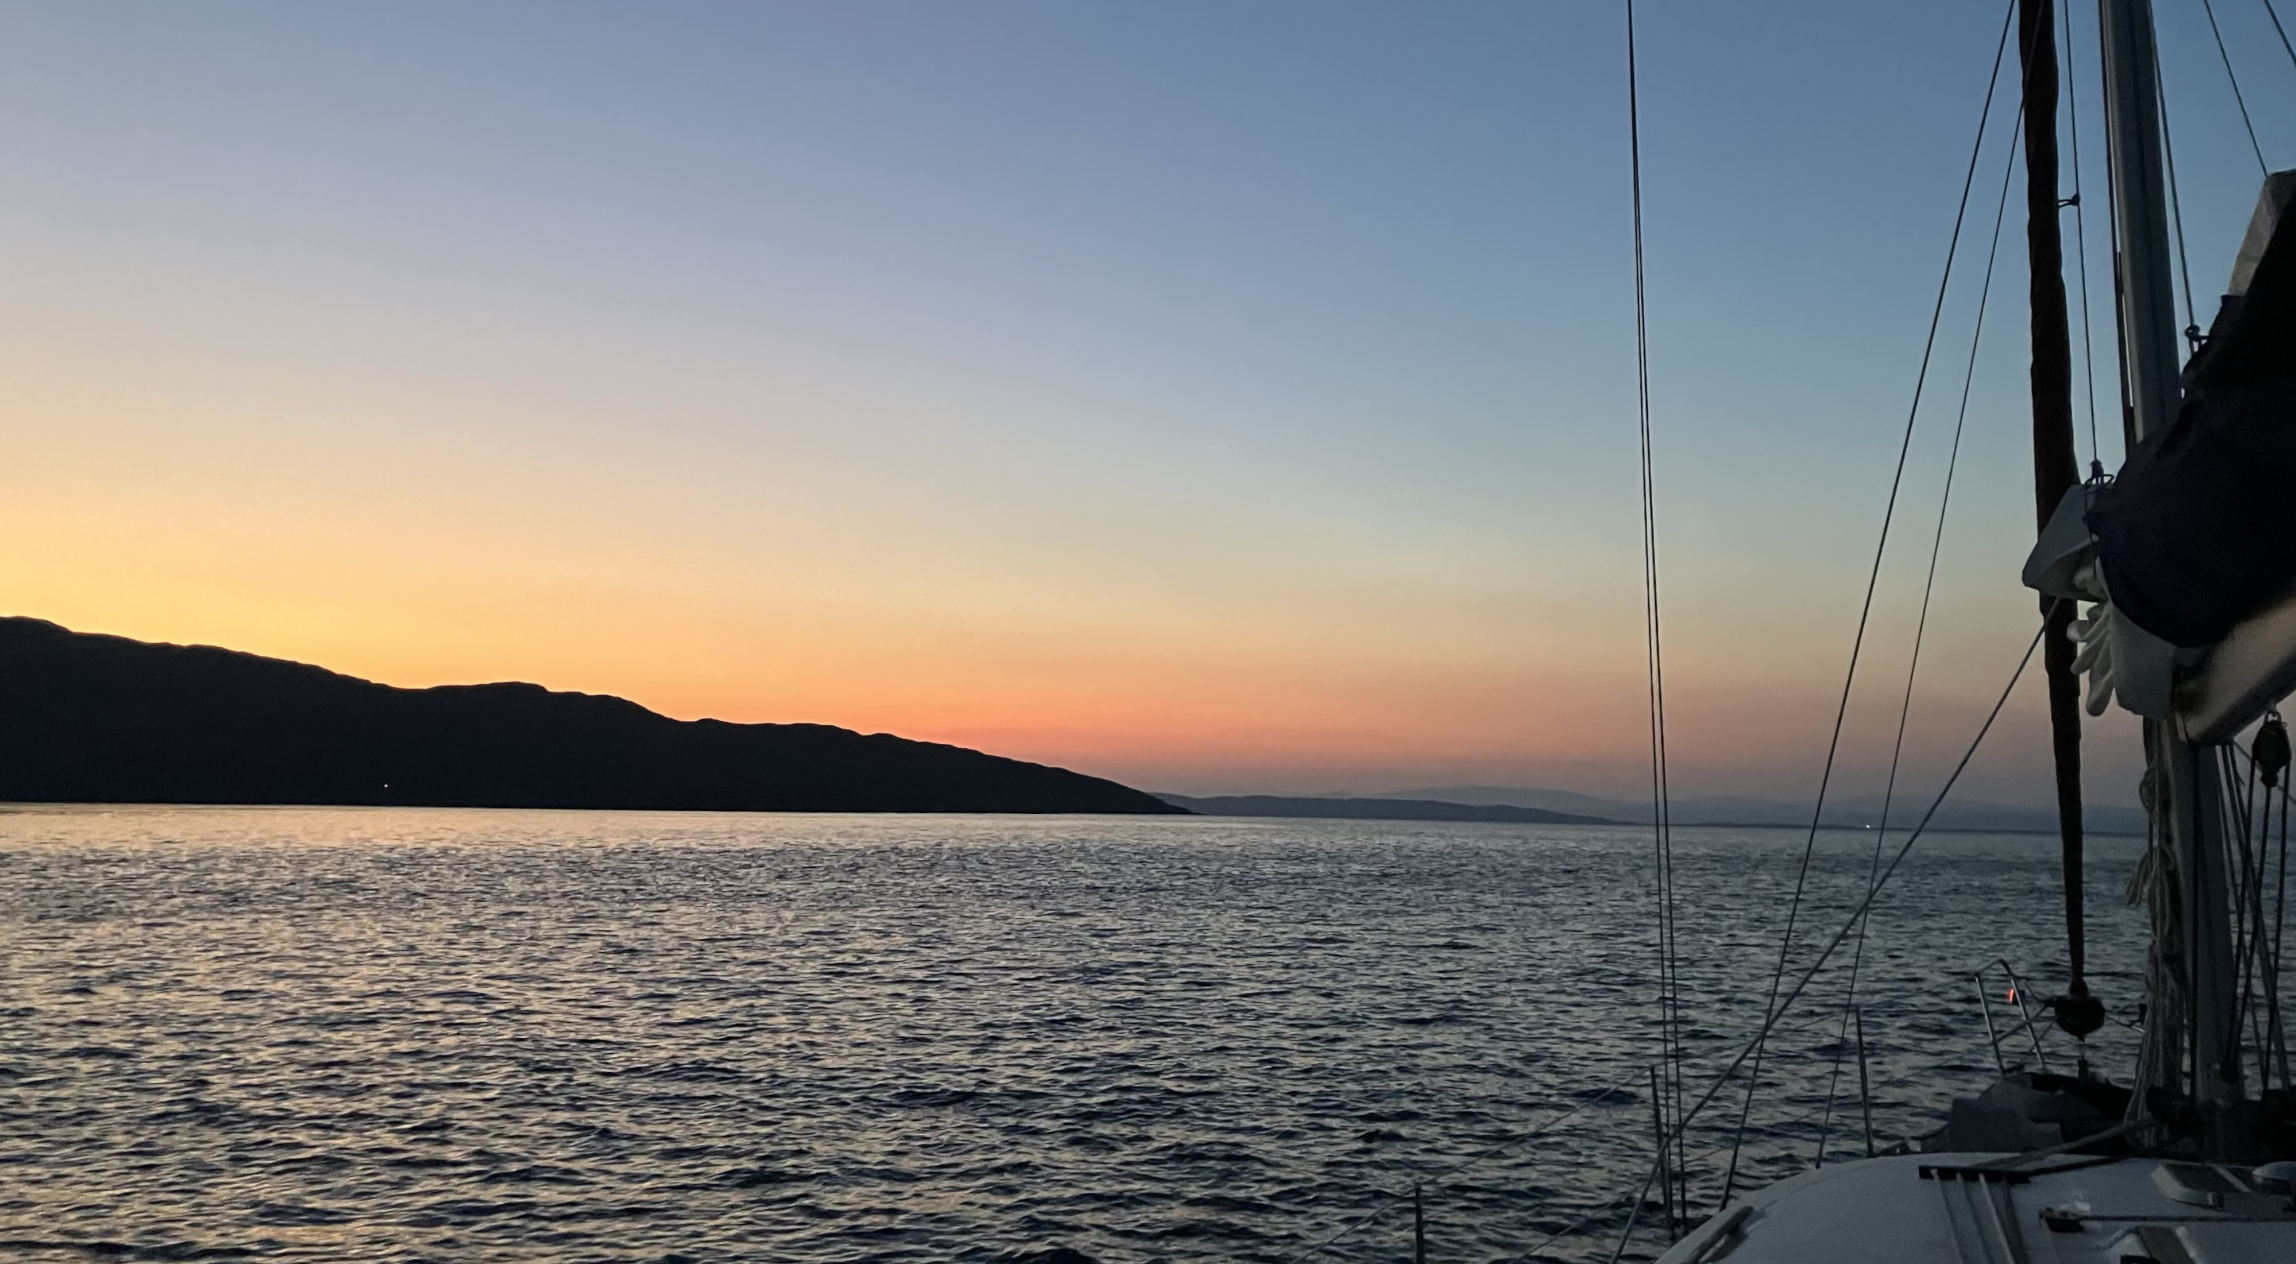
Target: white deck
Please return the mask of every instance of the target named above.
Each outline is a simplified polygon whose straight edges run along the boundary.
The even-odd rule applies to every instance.
[[[1663,1264],[1859,1264],[1864,1261],[1920,1264],[2120,1264],[2131,1257],[2167,1264],[2296,1264],[2296,1221],[2288,1195],[2257,1192],[2245,1168],[2205,1168],[2141,1158],[2101,1162],[2075,1155],[2023,1160],[2001,1154],[1929,1154],[1855,1161],[1820,1169],[1765,1188],[1685,1238],[1662,1258]],[[2014,1165],[2028,1170],[2003,1181],[1997,1170]],[[1990,1176],[1954,1173],[1982,1165],[1996,1169]]]

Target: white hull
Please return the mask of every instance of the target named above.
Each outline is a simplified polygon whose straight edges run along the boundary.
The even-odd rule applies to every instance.
[[[2287,1189],[2261,1193],[2250,1170],[2132,1158],[2105,1160],[2070,1154],[2038,1159],[2000,1154],[1964,1153],[1916,1155],[1860,1160],[1818,1169],[1767,1187],[1695,1231],[1662,1257],[1661,1264],[1984,1264],[2121,1264],[2132,1259],[2169,1264],[2296,1264],[2296,1218]]]

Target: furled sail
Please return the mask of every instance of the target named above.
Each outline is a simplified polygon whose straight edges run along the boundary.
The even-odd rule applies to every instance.
[[[2097,543],[2103,581],[2120,613],[2159,637],[2183,649],[2214,645],[2239,621],[2296,582],[2296,514],[2289,511],[2296,492],[2296,217],[2280,215],[2296,185],[2296,171],[2268,179],[2228,292],[2208,337],[2185,370],[2185,401],[2175,424],[2132,452],[2116,481],[2100,489],[2086,517]]]
[[[2268,177],[2225,296],[2205,342],[2185,368],[2183,405],[2174,424],[2133,450],[2114,481],[2072,489],[2026,564],[2025,583],[2045,593],[2099,603],[2079,626],[2093,714],[2114,694],[2125,708],[2156,719],[2180,712],[2201,740],[2222,740],[2296,687],[2296,213],[2296,170]]]

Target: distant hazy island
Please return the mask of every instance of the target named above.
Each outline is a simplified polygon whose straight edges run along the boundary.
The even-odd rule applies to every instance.
[[[1158,797],[1203,815],[1378,820],[1456,821],[1535,824],[1650,824],[1651,803],[1531,787],[1443,786],[1366,796],[1340,795],[1306,796],[1246,795],[1199,797],[1160,792]],[[1673,825],[1807,829],[1813,809],[1808,802],[1719,795],[1690,795],[1670,800],[1670,819]],[[2055,808],[1972,801],[1947,802],[1930,821],[1931,832],[2057,833]],[[1905,829],[1928,813],[1929,803],[1901,797],[1886,816],[1877,795],[1848,795],[1828,804],[1823,823],[1830,829],[1873,829],[1887,822]],[[2146,823],[2141,809],[2091,803],[2085,809],[2085,827],[2090,834],[2144,834]]]
[[[1177,807],[1205,815],[1343,819],[1448,821],[1547,824],[1616,824],[1609,818],[1510,805],[1474,804],[1418,799],[1250,795],[1199,797],[1160,792],[1157,797]]]
[[[1183,813],[1185,809],[1111,781],[962,748],[811,724],[748,724],[674,720],[622,699],[509,683],[404,690],[302,664],[216,648],[166,645],[81,633],[31,618],[0,618],[0,801],[541,807],[712,810],[1082,813]]]

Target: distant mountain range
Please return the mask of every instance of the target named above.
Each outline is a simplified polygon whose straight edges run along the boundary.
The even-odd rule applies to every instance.
[[[1377,795],[1381,799],[1434,800],[1453,803],[1531,808],[1596,816],[1624,822],[1647,823],[1652,819],[1650,802],[1613,799],[1551,789],[1469,785],[1416,788]],[[1811,817],[1810,802],[1727,795],[1679,796],[1670,801],[1670,818],[1677,824],[1782,825],[1807,827]],[[1949,798],[1939,809],[1931,827],[1946,830],[2056,833],[2058,826],[2056,810]],[[1883,803],[1879,795],[1850,796],[1828,803],[1824,824],[1843,828],[1862,828],[1880,823]],[[2135,808],[2088,804],[2084,809],[2084,827],[2091,833],[2143,834],[2147,828],[2143,811]],[[1900,797],[1888,815],[1893,825],[1913,825],[1929,807],[1929,801]]]
[[[421,805],[730,810],[1158,813],[1555,824],[1649,822],[1649,803],[1537,788],[1475,785],[1426,787],[1373,796],[1153,796],[1103,779],[956,747],[818,725],[676,721],[623,699],[507,683],[402,690],[302,664],[216,648],[163,645],[71,631],[43,620],[0,617],[0,801]],[[1741,796],[1685,796],[1672,801],[1675,823],[1807,826],[1809,804]],[[1933,824],[1939,829],[2055,832],[2054,809],[1949,800]],[[1880,822],[1878,795],[1830,802],[1825,823],[1849,829]],[[2143,833],[2144,817],[2136,808],[2090,806],[2085,824],[2095,833]],[[1910,825],[1928,804],[1900,799],[1890,819]]]
[[[1565,824],[1646,824],[1652,819],[1651,804],[1550,789],[1469,785],[1423,787],[1376,795],[1281,796],[1259,795],[1197,797],[1159,791],[1162,800],[1204,815]],[[1810,803],[1741,796],[1712,795],[1676,797],[1670,803],[1672,822],[1683,825],[1721,825],[1807,828],[1811,819]],[[1940,807],[1930,828],[1945,831],[2057,833],[2055,809],[1952,800]],[[1860,829],[1881,824],[1881,797],[1869,794],[1829,803],[1824,824],[1833,828]],[[2147,825],[2142,811],[2133,808],[2088,805],[2083,818],[2086,831],[2098,834],[2144,834]],[[1888,818],[1893,827],[1916,824],[1930,804],[1900,798]]]
[[[1184,809],[1110,781],[961,748],[821,725],[676,721],[623,699],[507,683],[404,690],[297,663],[209,647],[163,645],[75,632],[35,618],[0,618],[0,801],[471,806],[726,810],[1074,813],[1181,813]]]
[[[1470,804],[1423,799],[1290,797],[1261,795],[1196,797],[1159,792],[1162,800],[1195,813],[1223,816],[1452,821],[1553,824],[1605,824],[1617,822],[1601,817],[1510,805]]]

